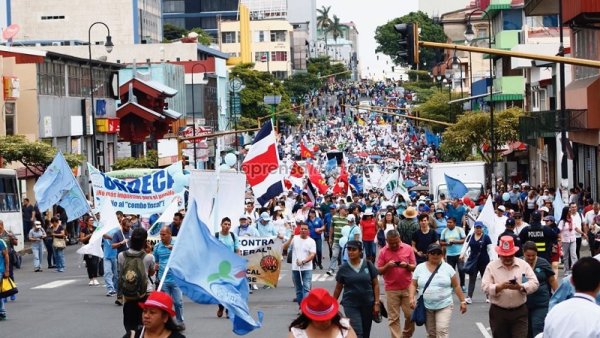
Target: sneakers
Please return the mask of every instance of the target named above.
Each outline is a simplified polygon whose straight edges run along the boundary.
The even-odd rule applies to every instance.
[[[468,304],[472,304],[472,299],[470,297],[466,297],[465,300],[466,303]]]
[[[116,291],[112,290],[110,291],[108,291],[106,295],[108,297],[112,297],[116,295]]]
[[[121,297],[117,297],[116,301],[115,299],[115,304],[119,306],[122,306],[122,304],[123,306],[122,299]]]
[[[486,303],[490,303],[489,297],[488,299],[486,296]]]
[[[6,320],[7,318],[6,313],[0,313],[0,321]]]
[[[330,276],[332,276],[334,272],[332,269],[329,270],[325,273]]]
[[[464,286],[464,284],[461,288],[464,294],[465,292],[466,294],[467,290],[466,286]]]
[[[94,282],[93,279],[90,279],[89,284],[88,282],[88,286],[94,286]]]
[[[259,289],[257,285],[256,284],[252,284],[252,289],[254,290],[258,290]]]
[[[93,285],[95,286],[99,286],[100,284],[97,279],[94,278],[93,281]]]
[[[37,268],[33,271],[36,272],[42,272],[41,268]]]
[[[220,318],[224,315],[223,314],[224,309],[220,307],[219,308],[217,311],[217,317]]]
[[[182,321],[180,324],[176,325],[177,329],[180,331],[185,331],[186,327],[184,323]]]

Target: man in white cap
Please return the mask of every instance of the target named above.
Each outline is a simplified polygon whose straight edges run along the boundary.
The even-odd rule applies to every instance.
[[[507,211],[504,205],[499,205],[496,209],[496,213],[494,217],[494,226],[495,232],[493,233],[499,234],[503,233],[505,231],[506,223],[508,217],[503,214]]]
[[[248,216],[244,214],[242,214],[239,218],[239,226],[238,226],[231,231],[236,234],[239,237],[258,237],[260,236],[258,231],[255,226],[250,224]]]
[[[258,220],[257,219],[256,227],[260,236],[261,237],[265,237],[278,236],[277,230],[276,230],[274,224],[273,226],[272,220],[270,216],[267,212],[262,212]]]

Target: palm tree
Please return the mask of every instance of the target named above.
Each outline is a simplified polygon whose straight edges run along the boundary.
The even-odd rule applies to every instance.
[[[342,29],[343,25],[340,23],[340,19],[335,14],[332,21],[329,26],[328,31],[332,33],[334,39],[337,43],[337,38],[341,36],[343,34],[343,30]]]
[[[329,18],[329,14],[331,7],[332,6],[325,7],[323,5],[321,9],[317,9],[318,16],[317,17],[317,27],[323,31],[325,40],[325,47],[327,47],[327,35],[329,28],[332,23],[332,21],[330,17]]]

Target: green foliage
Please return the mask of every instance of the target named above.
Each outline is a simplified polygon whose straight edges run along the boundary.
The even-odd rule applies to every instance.
[[[158,154],[156,150],[148,150],[145,157],[135,158],[130,157],[128,158],[123,158],[116,160],[114,164],[111,166],[112,170],[118,170],[134,168],[157,168],[158,164]]]
[[[349,79],[351,74],[350,73],[345,65],[341,63],[332,63],[329,56],[319,56],[321,57],[311,58],[308,60],[307,69],[309,73],[324,78],[332,74],[336,74],[335,76],[336,80],[342,80]]]
[[[396,64],[402,64],[406,63],[405,57],[400,57],[400,34],[394,30],[394,25],[401,23],[418,23],[420,30],[421,28],[420,41],[439,42],[446,42],[447,38],[441,26],[435,23],[424,13],[419,11],[417,12],[412,12],[404,16],[394,19],[383,25],[376,28],[375,39],[378,45],[376,49],[376,53],[382,53],[391,57]],[[435,49],[429,48],[420,48],[420,68],[423,69],[431,68],[436,62],[436,53]]]
[[[49,144],[41,141],[29,141],[22,135],[8,135],[0,138],[0,155],[5,163],[18,162],[22,164],[32,172],[36,172],[34,168],[43,172],[52,161],[58,150]],[[65,153],[64,156],[70,167],[75,167],[82,164],[85,159],[85,156],[77,154]]]
[[[409,77],[409,81],[414,82],[418,80],[427,82],[431,87],[431,78],[429,72],[426,70],[409,70],[405,73],[407,73]]]
[[[441,91],[436,91],[422,104],[415,109],[419,112],[420,117],[443,122],[455,122],[458,115],[462,113],[462,110],[460,104],[448,104],[449,99],[447,91],[439,92]],[[431,123],[424,123],[429,125],[436,132],[440,132],[446,128],[442,125]],[[455,94],[452,96],[452,100],[460,97]]]
[[[328,32],[332,33],[333,39],[337,42],[338,37],[340,37],[343,33],[342,26],[340,22],[340,18],[335,15],[334,15],[330,25],[328,29]]]
[[[197,27],[188,30],[168,23],[163,25],[163,42],[168,42],[180,39],[187,36],[189,32],[194,32],[198,34],[198,43],[205,45],[210,45],[212,41],[212,37],[201,28]]]
[[[242,115],[238,125],[241,128],[255,128],[257,124],[256,120],[272,113],[272,108],[264,103],[264,96],[269,95],[281,95],[281,102],[277,107],[278,112],[291,109],[290,97],[281,81],[274,78],[270,73],[253,70],[254,64],[241,64],[234,67],[230,73],[231,77],[239,77],[243,82],[245,87],[240,93],[240,100],[242,111]],[[282,119],[293,126],[298,123],[296,118],[289,114],[278,113],[277,118]]]
[[[472,157],[471,153],[473,149],[477,152],[480,158],[488,163],[491,162],[491,152],[483,152],[482,147],[483,144],[490,144],[490,114],[487,112],[468,112],[459,117],[457,123],[452,126],[447,128],[443,135],[443,141],[441,145],[441,151],[444,161],[461,161]],[[494,133],[496,146],[498,147],[508,142],[518,140],[518,117],[523,115],[523,111],[518,108],[511,108],[494,114]]]
[[[284,83],[284,87],[290,97],[296,99],[298,104],[300,99],[304,97],[304,95],[319,87],[322,82],[317,78],[316,74],[310,73],[297,73],[288,78]]]

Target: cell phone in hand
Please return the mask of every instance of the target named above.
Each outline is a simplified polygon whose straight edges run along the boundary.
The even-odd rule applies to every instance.
[[[509,280],[509,283],[515,285],[513,284],[517,284],[517,280],[515,276],[513,279]]]

